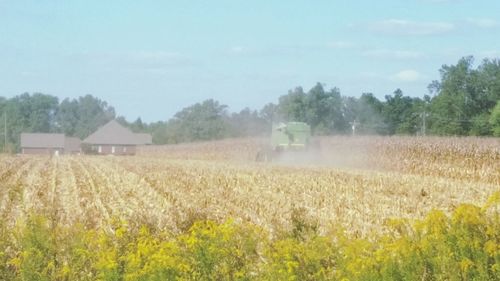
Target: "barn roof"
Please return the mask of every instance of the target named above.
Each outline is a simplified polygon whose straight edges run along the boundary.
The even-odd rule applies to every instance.
[[[26,148],[65,148],[65,134],[37,133],[21,133],[21,147]]]
[[[140,136],[145,134],[136,134],[124,127],[115,120],[111,120],[111,121],[101,127],[95,132],[86,138],[83,142],[90,144],[113,145],[139,145],[146,144],[146,136]]]

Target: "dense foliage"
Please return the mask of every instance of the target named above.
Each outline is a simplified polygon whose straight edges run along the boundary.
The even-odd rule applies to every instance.
[[[499,128],[492,128],[492,124],[488,122],[493,109],[498,101],[500,101],[500,60],[486,60],[476,69],[472,68],[473,61],[472,57],[463,58],[455,65],[450,66],[444,65],[440,71],[441,75],[441,82],[435,82],[431,85],[431,89],[437,93],[430,105],[430,109],[432,114],[430,119],[432,132],[438,134],[469,135],[491,135],[492,131]]]
[[[282,121],[303,121],[311,125],[315,135],[348,134],[374,134],[391,135],[395,134],[414,135],[468,135],[485,136],[498,135],[500,130],[499,108],[493,109],[500,101],[500,59],[485,60],[474,70],[473,65],[473,57],[466,57],[459,60],[456,65],[444,65],[440,70],[441,80],[432,82],[429,86],[430,96],[424,94],[422,98],[405,96],[401,89],[397,89],[382,101],[378,99],[371,93],[364,93],[358,98],[342,96],[338,88],[327,89],[319,82],[307,92],[300,86],[280,97],[277,104],[269,103],[258,112],[245,109],[238,113],[228,114],[211,100],[186,108],[166,123],[154,124],[150,131],[158,136],[155,139],[157,143],[173,143],[187,141],[239,136],[254,136],[270,131],[271,123]],[[177,126],[181,121],[191,129],[192,120],[197,120],[210,128],[219,123],[217,134],[213,132],[200,135],[196,133],[185,134],[186,128]],[[208,121],[214,124],[206,124],[205,112],[214,112],[220,113]],[[182,136],[178,138],[166,137],[165,134]]]
[[[64,133],[69,136],[75,136],[80,138],[84,138],[101,126],[115,117],[115,112],[113,107],[107,105],[107,103],[90,95],[83,96],[76,99],[64,99],[60,104],[58,98],[53,96],[39,93],[31,94],[26,93],[9,99],[0,98],[0,111],[3,130],[1,130],[0,147],[10,151],[16,151],[19,145],[21,132],[27,132]]]
[[[145,225],[139,226],[116,220],[112,224],[111,229],[87,229],[81,225],[73,226],[59,225],[50,219],[37,215],[32,216],[12,229],[0,224],[0,279],[5,280],[348,280],[500,280],[500,193],[495,193],[483,208],[466,204],[457,207],[451,216],[435,209],[422,220],[411,222],[401,219],[387,220],[387,234],[375,234],[367,239],[347,235],[341,230],[333,228],[329,233],[319,235],[315,223],[305,215],[304,209],[292,213],[290,229],[271,235],[253,225],[229,220],[223,223],[208,221],[196,221],[183,233],[170,233]]]
[[[381,101],[370,93],[364,93],[358,98],[342,96],[338,87],[326,91],[320,82],[306,92],[300,87],[290,90],[287,94],[280,97],[277,104],[267,104],[260,110],[243,109],[239,112],[227,113],[227,106],[210,99],[182,109],[169,120],[146,124],[139,118],[131,123],[119,116],[119,121],[137,132],[148,132],[152,134],[154,143],[159,144],[218,139],[230,137],[256,136],[268,133],[273,122],[286,121],[303,121],[311,125],[315,134],[319,135],[342,134],[377,134],[390,135],[394,134],[475,135],[483,136],[500,134],[500,121],[498,104],[500,100],[500,59],[485,60],[474,70],[472,57],[466,57],[459,60],[456,65],[444,65],[440,70],[441,80],[432,82],[428,87],[432,96],[426,95],[422,98],[405,96],[401,89],[397,89]],[[0,114],[6,122],[7,145],[12,152],[18,148],[20,132],[61,132],[70,136],[85,137],[97,128],[115,117],[115,110],[105,102],[89,95],[75,99],[64,99],[60,104],[57,97],[38,93],[31,95],[26,93],[9,99],[0,98]],[[0,138],[0,146],[5,147],[4,138]]]

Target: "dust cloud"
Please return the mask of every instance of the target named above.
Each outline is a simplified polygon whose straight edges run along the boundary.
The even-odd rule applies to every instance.
[[[274,153],[272,163],[277,165],[301,167],[302,166],[314,166],[335,168],[342,169],[379,169],[382,167],[376,163],[376,148],[371,144],[364,140],[353,137],[337,137],[335,138],[327,138],[319,140],[319,145],[303,150]]]

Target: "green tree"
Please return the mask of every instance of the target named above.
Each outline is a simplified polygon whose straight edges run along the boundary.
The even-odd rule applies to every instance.
[[[123,116],[119,116],[115,118],[116,121],[122,125],[129,128],[131,130],[136,133],[150,133],[151,131],[148,124],[143,122],[141,118],[139,116],[135,121],[131,122],[128,122]]]
[[[500,137],[500,100],[499,100],[493,110],[491,114],[489,122],[490,122],[492,130],[494,136],[499,137]]]
[[[281,121],[281,117],[279,115],[279,106],[273,103],[267,103],[259,112],[259,114],[260,118],[264,119],[268,126],[268,129],[270,129],[273,122],[277,122]]]
[[[143,123],[141,118],[139,117],[131,124],[132,126],[132,130],[135,132],[144,132],[147,128],[147,124]]]
[[[55,116],[57,112],[59,103],[58,102],[58,98],[53,96],[37,93],[30,95],[29,93],[25,93],[9,100],[11,111],[9,115],[10,119],[17,119],[22,131],[31,132],[43,132],[47,133],[52,131],[55,123]]]
[[[229,136],[229,125],[227,121],[226,105],[223,105],[212,99],[210,99],[200,103],[187,107],[175,114],[173,118],[169,120],[164,128],[164,136],[168,143],[189,142],[194,141],[220,139]]]
[[[342,114],[342,98],[338,88],[333,88],[329,91],[325,91],[322,84],[318,83],[308,92],[307,97],[306,122],[310,124],[315,134],[330,134],[335,130],[341,131],[345,129],[345,123]]]
[[[67,98],[61,102],[56,118],[59,131],[64,133],[67,135],[72,136],[76,135],[76,129],[79,122],[80,122],[79,117],[79,103],[76,99],[71,100]]]
[[[37,132],[46,133],[54,131],[54,128],[56,123],[55,118],[58,108],[58,101],[57,97],[38,93],[31,95],[29,93],[25,93],[7,100],[3,99],[2,111],[2,121],[6,116],[7,126],[7,150],[13,152],[19,147],[20,135],[23,132]]]
[[[471,103],[471,94],[469,91],[473,88],[470,82],[473,71],[472,68],[473,60],[472,56],[460,59],[457,65],[443,65],[440,70],[441,80],[435,87],[437,90],[437,95],[432,101],[431,107],[432,117],[432,125],[431,129],[433,133],[444,135],[467,135],[469,127],[466,121],[471,117],[468,107]]]
[[[63,133],[70,136],[75,136],[83,139],[89,135],[101,126],[115,118],[115,110],[104,101],[90,95],[87,95],[73,100],[66,99],[61,103],[59,111],[56,118],[58,122],[58,130]]]
[[[0,149],[2,152],[5,151],[5,144],[6,146],[5,140],[4,123],[4,118],[6,118],[7,101],[4,97],[0,97],[0,129]]]
[[[351,131],[352,122],[357,122],[356,132],[359,134],[388,134],[384,121],[383,112],[384,104],[380,101],[371,93],[363,93],[359,99],[352,97],[342,97],[343,101],[343,106],[342,113],[343,117],[347,123],[346,126],[345,131]]]
[[[306,122],[307,97],[302,88],[303,87],[298,87],[293,90],[290,90],[287,95],[281,96],[279,99],[279,114],[284,120],[289,121],[295,121]]]
[[[492,134],[492,127],[489,121],[490,117],[490,114],[486,112],[473,116],[471,121],[471,125],[470,134],[476,136],[487,136]]]
[[[231,127],[231,135],[235,137],[256,136],[264,134],[268,132],[269,127],[267,121],[258,114],[258,112],[247,107],[238,113],[234,113],[228,118],[228,122]]]
[[[394,91],[393,96],[389,95],[385,96],[386,101],[384,105],[383,112],[384,117],[387,125],[387,132],[390,134],[398,133],[401,134],[412,134],[416,132],[417,128],[418,116],[415,111],[414,103],[419,102],[418,100],[415,100],[408,96],[404,96],[402,90],[398,89]]]
[[[58,98],[56,97],[39,93],[35,93],[30,97],[26,97],[28,98],[29,108],[31,111],[29,115],[29,127],[32,132],[52,132],[55,124],[55,117],[58,109],[59,103]]]
[[[497,102],[500,98],[500,62],[497,60],[484,60],[482,64],[476,69],[473,68],[474,57],[464,57],[458,61],[457,65],[445,65],[440,69],[441,81],[435,81],[428,87],[435,95],[431,102],[431,131],[436,134],[443,135],[485,135],[490,134],[489,123],[488,125],[489,114]]]
[[[154,144],[167,144],[168,142],[168,137],[166,127],[166,122],[162,121],[157,121],[159,122],[154,122],[149,124],[148,126],[148,130],[151,134],[152,136],[152,140]]]
[[[488,110],[493,108],[500,99],[500,59],[492,59],[494,60],[485,59],[482,64],[478,68],[480,78],[479,82],[482,86],[479,92],[478,107],[484,111]]]
[[[5,116],[7,121],[7,142],[8,150],[13,152],[19,148],[20,134],[24,132],[43,133],[58,132],[63,133],[69,136],[75,136],[84,138],[101,126],[115,117],[114,109],[106,104],[107,103],[89,95],[72,100],[64,99],[60,104],[57,97],[40,93],[29,94],[28,92],[9,99],[0,98],[0,110],[2,121],[2,126]],[[2,149],[5,147],[4,133],[2,133],[2,138],[0,142]]]
[[[329,134],[336,130],[343,130],[345,127],[345,121],[342,114],[342,98],[338,89],[334,88],[326,92],[321,84],[317,83],[306,95],[301,87],[297,87],[286,95],[279,97],[278,113],[283,119],[283,121],[296,121],[305,122],[309,124],[315,134]]]

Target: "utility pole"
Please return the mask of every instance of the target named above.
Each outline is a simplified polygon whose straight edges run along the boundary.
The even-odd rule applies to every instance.
[[[8,152],[7,151],[7,113],[5,109],[4,114],[4,153]]]
[[[427,114],[424,108],[424,111],[422,115],[422,135],[425,136],[426,136],[426,118]]]
[[[426,119],[429,115],[429,113],[427,113],[427,106],[429,102],[428,101],[424,101],[423,108],[422,119],[422,128],[421,130],[422,136],[426,136],[426,131],[427,123]]]
[[[352,135],[355,136],[356,132],[356,128],[359,124],[360,125],[360,123],[358,123],[356,119],[352,122],[350,122],[352,130]]]

